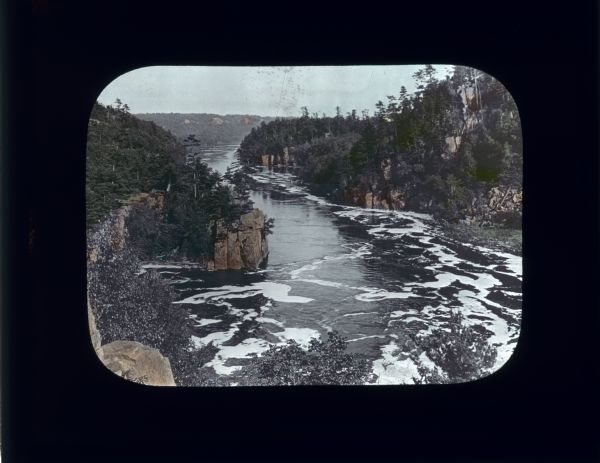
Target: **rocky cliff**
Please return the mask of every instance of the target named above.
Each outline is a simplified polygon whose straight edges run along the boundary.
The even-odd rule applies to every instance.
[[[264,213],[258,209],[253,210],[240,216],[239,220],[228,226],[221,220],[216,223],[216,232],[214,248],[214,259],[209,261],[208,270],[226,270],[255,269],[261,265],[268,255],[268,247]]]
[[[105,366],[118,375],[126,379],[143,384],[157,386],[176,386],[169,359],[165,357],[157,350],[133,341],[116,341],[103,345],[101,344],[102,338],[97,328],[94,314],[89,299],[88,302],[88,324],[93,347],[98,357]]]
[[[512,227],[520,224],[522,196],[522,143],[518,110],[511,96],[501,83],[492,77],[473,68],[455,67],[453,75],[443,80],[436,80],[434,67],[427,66],[413,76],[421,84],[417,92],[409,95],[404,88],[398,97],[388,95],[389,105],[379,102],[375,116],[359,118],[353,113],[345,117],[306,117],[269,123],[254,130],[242,141],[239,152],[241,161],[250,166],[257,165],[272,168],[293,168],[293,173],[309,184],[315,194],[326,196],[332,201],[369,208],[426,212],[453,222],[464,220]]]
[[[164,210],[164,196],[159,193],[141,193],[131,197],[107,219],[102,223],[96,233],[91,235],[88,244],[88,265],[95,263],[99,255],[98,243],[94,243],[94,237],[102,238],[100,235],[106,235],[110,236],[110,245],[115,250],[121,250],[125,245],[127,233],[126,221],[135,205],[145,205],[155,210],[161,214]]]
[[[268,247],[265,215],[260,209],[254,209],[248,213],[241,215],[239,219],[228,225],[222,220],[218,220],[213,226],[215,235],[213,253],[207,264],[207,270],[223,270],[256,269],[262,264],[268,255]],[[127,234],[127,219],[135,205],[146,205],[160,213],[164,211],[164,197],[159,193],[142,193],[128,199],[123,206],[116,210],[110,218],[102,226],[98,233],[108,234],[110,245],[113,250],[122,250],[126,244]],[[91,242],[88,251],[88,265],[96,262],[99,252],[95,244]]]

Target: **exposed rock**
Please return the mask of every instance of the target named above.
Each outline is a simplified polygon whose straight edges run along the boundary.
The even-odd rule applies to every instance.
[[[475,88],[470,86],[461,86],[458,91],[463,103],[463,107],[474,107],[476,104],[476,95]]]
[[[126,226],[126,220],[131,210],[131,206],[124,206],[116,210],[115,215],[115,219],[113,227],[113,232],[111,237],[110,246],[115,250],[120,250],[124,248],[127,233]]]
[[[367,208],[372,208],[373,206],[373,194],[370,190],[369,192],[366,192],[364,198],[364,207]]]
[[[164,212],[164,195],[159,193],[140,193],[130,197],[125,203],[130,206],[137,205],[146,205],[152,209],[160,213]]]
[[[446,143],[445,152],[447,154],[455,154],[458,150],[460,146],[461,141],[461,137],[459,136],[450,136],[445,138],[445,145]]]
[[[391,208],[395,210],[401,210],[405,208],[406,204],[406,202],[403,193],[400,191],[394,189],[390,191],[390,203],[392,207]]]
[[[241,247],[239,239],[239,232],[228,232],[226,237],[227,249],[227,264],[228,268],[235,269],[241,269],[243,266],[241,254]]]
[[[248,213],[241,216],[238,222],[226,227],[222,220],[216,223],[216,233],[214,251],[214,260],[209,263],[208,269],[223,270],[256,269],[268,255],[268,245],[266,237],[264,213],[258,209],[254,209]]]
[[[499,223],[512,221],[514,225],[521,220],[523,196],[521,189],[513,187],[499,186],[490,189],[487,193],[480,195],[472,200],[470,209],[466,215],[466,223],[477,223],[481,225],[489,225],[493,223]]]
[[[288,165],[289,161],[289,151],[287,146],[283,148],[283,163],[286,167]]]
[[[170,364],[169,360],[161,354],[158,350],[133,341],[115,341],[101,347],[104,365],[115,373],[127,379],[149,385],[160,386],[176,386]]]
[[[92,345],[98,356],[103,361],[103,353],[101,347],[101,336],[97,328],[94,314],[93,313],[90,302],[88,297],[87,305],[88,311],[88,324]]]
[[[384,159],[381,163],[381,168],[383,175],[384,180],[386,181],[390,181],[391,179],[391,172],[392,164],[391,159],[387,158],[388,159]]]
[[[164,196],[160,193],[139,193],[123,201],[124,205],[114,211],[110,219],[106,220],[104,225],[106,229],[103,233],[110,236],[109,244],[113,250],[120,250],[124,248],[127,237],[127,231],[126,222],[133,208],[137,205],[145,205],[155,210],[160,213],[164,213]],[[92,245],[88,250],[87,260],[88,264],[95,264],[100,254],[98,249]]]
[[[216,225],[216,232],[214,248],[214,259],[211,266],[209,263],[209,267],[213,267],[215,271],[216,270],[225,270],[229,267],[227,266],[228,242],[228,234],[227,229],[224,225],[222,221],[218,221]]]

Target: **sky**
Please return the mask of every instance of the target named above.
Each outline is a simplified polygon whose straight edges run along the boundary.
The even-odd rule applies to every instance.
[[[113,104],[117,98],[128,104],[132,113],[160,112],[232,114],[247,114],[278,117],[300,116],[302,106],[306,106],[311,114],[316,112],[334,116],[336,106],[340,107],[343,114],[355,109],[360,113],[364,108],[373,114],[378,99],[387,102],[386,95],[397,95],[403,84],[411,94],[416,88],[412,75],[423,66],[403,65],[394,66],[378,65],[374,66],[296,66],[264,67],[154,66],[137,69],[122,75],[113,81],[103,90],[98,99],[102,104]],[[438,78],[442,79],[451,72],[453,66],[435,65]]]

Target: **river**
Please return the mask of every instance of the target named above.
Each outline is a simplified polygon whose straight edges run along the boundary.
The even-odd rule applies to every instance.
[[[232,271],[210,272],[185,266],[152,264],[177,290],[179,304],[189,304],[194,327],[193,341],[198,347],[212,342],[219,350],[210,364],[219,375],[228,375],[241,367],[251,353],[261,354],[273,344],[282,344],[292,338],[305,347],[312,338],[326,337],[327,331],[336,330],[348,340],[348,351],[360,353],[371,360],[377,384],[410,384],[418,374],[416,362],[397,349],[407,332],[422,334],[446,325],[452,310],[459,310],[470,324],[488,336],[488,342],[497,346],[498,354],[494,370],[500,368],[511,355],[519,336],[522,299],[522,257],[497,250],[455,240],[445,235],[441,226],[428,215],[401,211],[386,211],[334,205],[310,193],[293,174],[258,168],[252,176],[258,185],[250,194],[254,204],[275,220],[272,234],[268,236],[270,252],[266,267],[256,271]],[[224,145],[200,152],[201,159],[221,173],[236,162],[236,145]]]

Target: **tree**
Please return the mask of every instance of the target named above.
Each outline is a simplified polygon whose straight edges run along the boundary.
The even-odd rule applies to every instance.
[[[442,369],[450,382],[464,382],[476,379],[484,375],[495,365],[497,354],[496,348],[488,343],[483,335],[479,333],[469,326],[460,312],[452,312],[449,321],[449,329],[434,329],[431,334],[422,339],[416,341],[431,360]],[[422,371],[427,372],[427,368]]]
[[[324,341],[314,339],[310,341],[308,349],[304,350],[296,341],[290,340],[285,346],[272,346],[259,357],[254,357],[248,366],[244,367],[234,378],[243,385],[339,385],[364,384],[370,379],[370,364],[366,359],[356,354],[346,354],[347,341],[335,331],[328,333],[328,338]]]
[[[413,78],[414,78],[417,84],[417,88],[420,90],[424,90],[428,86],[434,84],[436,80],[435,76],[437,73],[436,69],[430,64],[424,66],[424,67],[413,74]]]

